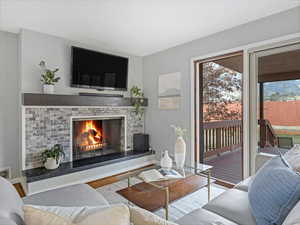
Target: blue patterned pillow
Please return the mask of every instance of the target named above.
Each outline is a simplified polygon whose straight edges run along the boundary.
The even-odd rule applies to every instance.
[[[255,218],[258,225],[281,225],[284,221],[288,214],[300,199],[300,175],[291,169],[282,157],[275,157],[268,162],[258,171],[251,184],[249,188],[248,195],[251,209],[252,213]]]

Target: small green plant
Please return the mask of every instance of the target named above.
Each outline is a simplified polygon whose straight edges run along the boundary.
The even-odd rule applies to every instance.
[[[186,134],[187,130],[183,128],[182,128],[179,126],[171,125],[171,126],[174,130],[176,136],[179,137],[184,137]]]
[[[51,149],[47,149],[42,152],[41,157],[42,155],[43,164],[45,164],[46,163],[48,158],[52,158],[56,160],[56,163],[58,163],[60,159],[61,158],[65,158],[65,154],[63,150],[63,147],[59,144],[55,144]]]
[[[136,115],[140,117],[138,118],[141,119],[144,113],[144,108],[143,110],[142,106],[144,102],[144,94],[141,89],[137,86],[133,86],[130,90],[131,97],[133,98],[132,101],[132,105],[134,106]]]
[[[51,70],[46,67],[46,65],[45,61],[41,61],[39,64],[40,68],[42,69],[41,82],[46,85],[53,85],[59,81],[60,79],[60,77],[56,77],[56,73],[60,70],[58,68]]]

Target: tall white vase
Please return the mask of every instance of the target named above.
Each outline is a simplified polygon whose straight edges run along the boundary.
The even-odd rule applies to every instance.
[[[172,160],[169,156],[168,151],[165,151],[162,158],[161,159],[160,163],[162,168],[168,170],[170,170],[172,167]]]
[[[183,138],[184,137],[179,136],[176,141],[175,144],[175,148],[174,152],[175,157],[175,161],[177,168],[183,168],[185,163],[186,151],[186,144]]]

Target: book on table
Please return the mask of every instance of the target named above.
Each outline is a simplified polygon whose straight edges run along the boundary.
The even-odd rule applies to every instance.
[[[183,176],[175,170],[171,169],[172,170],[158,169],[160,170],[154,169],[150,169],[152,170],[145,171],[140,173],[139,176],[141,178],[146,182],[162,181],[163,180],[176,179],[183,178]]]

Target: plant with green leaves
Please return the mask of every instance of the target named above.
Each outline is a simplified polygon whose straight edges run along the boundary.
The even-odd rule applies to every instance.
[[[171,128],[173,128],[176,136],[179,137],[185,137],[187,132],[187,130],[179,126],[171,125]]]
[[[45,149],[42,153],[41,155],[43,162],[44,165],[46,163],[48,158],[51,158],[55,159],[57,164],[58,164],[60,159],[63,158],[64,160],[65,156],[65,153],[64,153],[62,145],[58,144],[56,144],[50,149]]]
[[[144,113],[144,108],[142,106],[144,102],[144,94],[141,89],[137,86],[133,86],[130,90],[131,97],[133,98],[132,101],[132,105],[134,106],[136,115],[141,119]]]
[[[58,68],[51,70],[46,67],[46,65],[45,61],[41,61],[39,64],[40,68],[42,69],[41,82],[45,85],[53,85],[59,81],[60,79],[60,77],[56,77],[56,73],[60,70]]]

